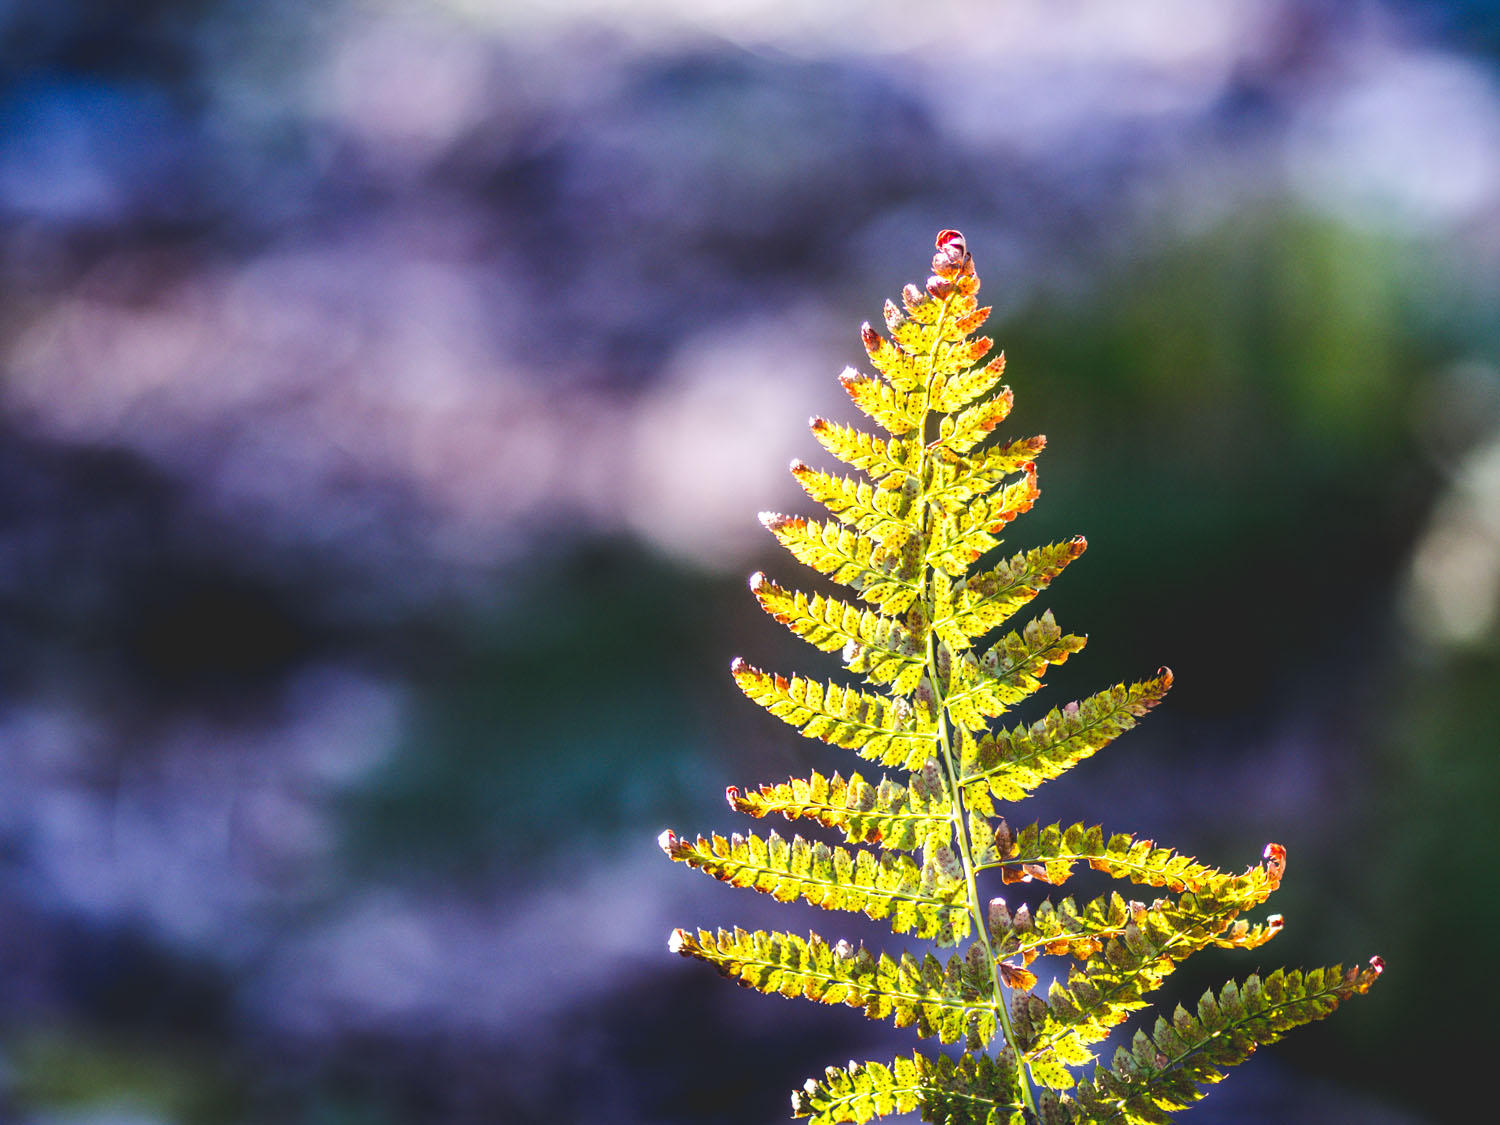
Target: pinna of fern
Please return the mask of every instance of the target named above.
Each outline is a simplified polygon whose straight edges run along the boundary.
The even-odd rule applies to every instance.
[[[818,649],[838,653],[863,687],[760,670],[737,658],[731,671],[745,695],[799,731],[872,762],[879,772],[820,773],[726,795],[740,814],[811,821],[844,836],[843,846],[775,831],[659,839],[667,855],[731,884],[888,922],[894,932],[932,943],[935,953],[885,952],[812,933],[675,930],[670,949],[705,961],[746,988],[853,1007],[959,1049],[828,1068],[793,1095],[794,1114],[824,1125],[916,1110],[929,1122],[1069,1125],[1167,1122],[1251,1052],[1369,988],[1384,966],[1252,974],[1143,1029],[1106,1064],[1092,1050],[1135,1012],[1185,958],[1208,947],[1255,949],[1281,930],[1280,916],[1250,919],[1282,880],[1286,853],[1271,843],[1259,863],[1236,875],[1153,842],[1085,824],[1011,826],[1009,808],[1115,740],[1162,700],[1173,680],[1170,671],[1111,687],[1022,724],[1005,718],[1040,688],[1045,671],[1083,649],[1085,637],[1064,632],[1049,609],[1015,628],[1011,621],[1086,549],[1083,537],[1003,556],[1000,534],[1036,502],[1042,437],[990,441],[1013,407],[1002,354],[979,331],[991,310],[978,306],[979,281],[962,235],[943,230],[926,284],[885,305],[886,337],[867,324],[860,331],[873,373],[845,370],[840,383],[878,433],[813,417],[811,431],[824,450],[862,475],[846,476],[793,461],[791,473],[828,518],[762,513],[762,522],[793,556],[853,595],[797,592],[756,573],[749,588],[769,615]],[[981,882],[1065,884],[1080,864],[1153,892],[1148,902],[1112,891],[1081,902],[1067,895],[1013,908],[980,892]],[[1054,959],[1044,989],[1032,967],[1039,957]]]

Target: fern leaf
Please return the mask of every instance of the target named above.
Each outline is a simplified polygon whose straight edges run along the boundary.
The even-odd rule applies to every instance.
[[[1085,646],[1085,638],[1063,633],[1049,610],[1026,625],[1022,631],[1010,633],[977,660],[970,655],[952,661],[944,692],[944,705],[950,718],[961,727],[971,731],[982,729],[988,718],[995,718],[1040,689],[1042,676],[1049,665],[1062,663]]]
[[[1086,549],[1087,541],[1081,535],[1067,542],[1034,549],[1014,556],[995,568],[956,582],[948,582],[942,571],[935,578],[935,602],[937,607],[932,625],[938,636],[956,652],[968,647],[969,642],[1001,625],[1048,586],[1057,575]]]
[[[1050,611],[982,646],[1087,548],[1083,537],[1022,552],[978,572],[976,563],[1039,498],[1035,460],[1046,439],[991,440],[1014,406],[1002,354],[977,333],[991,312],[978,304],[979,280],[961,234],[942,231],[925,286],[909,285],[883,309],[888,338],[866,323],[860,334],[874,374],[846,369],[840,380],[851,399],[883,431],[876,434],[814,416],[809,425],[822,448],[863,477],[847,477],[792,462],[801,487],[833,514],[826,522],[763,512],[762,521],[795,558],[855,592],[859,600],[797,592],[755,574],[750,588],[767,613],[874,685],[875,691],[767,673],[736,659],[732,673],[747,696],[798,730],[910,775],[904,782],[818,774],[725,795],[737,812],[810,820],[843,834],[849,848],[769,834],[659,839],[667,855],[733,885],[886,921],[894,931],[952,948],[975,934],[962,956],[880,952],[777,932],[676,930],[670,946],[759,991],[852,1006],[971,1052],[832,1068],[793,1097],[795,1114],[830,1124],[919,1109],[928,1122],[1022,1125],[1164,1122],[1253,1049],[1369,987],[1379,970],[1274,974],[1204,996],[1195,1015],[1181,1009],[1080,1084],[1073,1071],[1189,956],[1206,948],[1255,949],[1279,933],[1281,918],[1248,919],[1282,881],[1285,850],[1268,844],[1264,863],[1233,875],[1154,842],[1084,824],[1012,827],[995,813],[997,801],[1018,802],[1132,728],[1171,688],[1172,673],[1108,688],[1023,725],[991,732],[988,724],[1039,690],[1045,670],[1084,648],[1085,637],[1062,633]],[[1086,901],[1064,896],[1010,909],[1000,897],[983,906],[978,881],[1064,883],[1080,865],[1167,893],[1146,903],[1110,891]],[[1070,958],[1044,986],[1032,967],[1041,956]]]
[[[804,735],[857,751],[860,756],[890,766],[920,765],[935,753],[939,737],[920,709],[915,709],[904,699],[888,699],[830,683],[825,684],[794,675],[790,679],[754,668],[738,658],[730,668],[743,693],[777,717],[798,729]]]
[[[743,793],[733,786],[725,792],[732,808],[758,818],[778,812],[789,819],[806,818],[844,832],[847,844],[874,843],[886,848],[911,851],[922,847],[928,836],[951,828],[952,808],[937,773],[936,762],[912,775],[910,787],[883,778],[877,786],[867,782],[856,772],[845,781],[837,772],[830,778],[814,772],[808,777]]]
[[[1280,932],[1281,920],[1274,916],[1258,927],[1237,924],[1238,914],[1263,902],[1276,884],[1247,878],[1244,886],[1222,898],[1186,893],[1175,901],[1159,901],[1148,908],[1136,903],[1119,935],[1105,938],[1101,955],[1071,969],[1066,985],[1054,980],[1045,1001],[1032,993],[1024,997],[1025,1015],[1013,1017],[1018,1046],[1029,1062],[1077,1064],[1091,1059],[1087,1046],[1100,1041],[1132,1012],[1145,1005],[1145,997],[1160,986],[1184,958],[1211,946],[1255,948]]]
[[[699,930],[695,936],[679,928],[668,943],[677,952],[709,962],[723,975],[757,991],[859,1008],[872,1020],[892,1019],[896,1027],[913,1027],[918,1036],[950,1044],[964,1037],[977,1046],[988,1043],[996,1033],[997,1013],[981,948],[976,972],[974,959],[954,954],[944,965],[930,954],[920,959],[906,952],[895,958],[841,941],[831,945],[814,933],[806,939],[784,933]]]
[[[899,487],[906,479],[915,475],[919,461],[917,443],[908,440],[894,439],[887,441],[849,426],[840,425],[816,416],[809,420],[811,429],[818,442],[833,456],[857,469],[864,471],[882,488]]]
[[[894,322],[893,332],[899,335],[896,344],[884,338],[866,322],[861,329],[861,336],[872,365],[897,392],[908,393],[920,390],[925,382],[925,365],[919,361],[918,356],[926,353],[930,346],[931,331],[918,324],[908,324],[891,303],[886,302],[888,327]]]
[[[791,472],[810,497],[827,507],[839,520],[869,535],[889,548],[898,548],[919,530],[910,516],[912,493],[907,487],[900,490],[878,489],[865,481],[858,481],[814,469],[799,460],[791,462]]]
[[[1107,939],[1124,937],[1129,925],[1144,926],[1152,916],[1168,920],[1184,918],[1189,907],[1197,909],[1198,901],[1189,904],[1159,900],[1151,905],[1126,900],[1113,890],[1079,907],[1070,896],[1056,903],[1044,899],[1033,912],[1025,903],[1010,913],[1003,898],[990,901],[988,927],[995,957],[1018,959],[1023,968],[1040,955],[1067,955],[1083,962],[1101,952]],[[1274,937],[1282,925],[1279,915],[1273,915],[1264,923],[1254,925],[1214,912],[1222,927],[1212,932],[1208,943],[1225,948],[1255,948]],[[1259,904],[1262,899],[1248,898],[1221,904],[1238,911]]]
[[[1147,839],[1138,839],[1127,834],[1115,834],[1106,839],[1101,827],[1078,823],[1065,828],[1059,824],[1026,826],[1013,836],[1003,820],[997,829],[997,859],[980,864],[981,868],[1001,867],[1004,882],[1020,882],[1035,878],[1055,884],[1065,881],[1078,861],[1085,861],[1096,870],[1139,884],[1167,888],[1177,892],[1188,890],[1220,899],[1265,886],[1267,894],[1278,886],[1285,869],[1285,850],[1278,844],[1268,844],[1265,850],[1266,863],[1237,876],[1220,871]]]
[[[1024,799],[1030,792],[1095,753],[1135,725],[1137,720],[1162,700],[1172,683],[1171,671],[1163,668],[1154,679],[1128,685],[1117,685],[1088,698],[1052,711],[1031,725],[962,740],[960,782],[968,785],[969,803],[992,815],[993,807],[984,797],[985,787],[997,799],[1015,802]]]
[[[796,560],[855,590],[859,595],[888,614],[905,613],[922,593],[912,575],[916,564],[905,552],[892,551],[868,536],[836,523],[821,523],[798,516],[784,516],[777,512],[762,512],[759,519]]]
[[[933,481],[926,493],[927,502],[949,514],[963,513],[974,499],[991,491],[1007,476],[1027,468],[1045,447],[1046,437],[1038,435],[987,450],[974,457],[959,457],[944,450],[933,462]]]
[[[1013,393],[1008,387],[993,398],[982,401],[956,414],[944,417],[939,426],[939,436],[934,444],[957,454],[967,453],[990,436],[993,430],[1010,415],[1013,404]]]
[[[759,571],[750,578],[750,588],[767,613],[822,651],[843,650],[846,664],[854,671],[864,673],[873,684],[892,683],[895,694],[910,694],[922,675],[926,624],[912,614],[904,622],[882,616],[834,598],[789,591],[772,583]]]
[[[984,365],[935,380],[932,404],[934,410],[945,413],[957,411],[994,390],[1004,376],[1005,368],[1005,353],[1000,353]]]
[[[939,947],[955,945],[971,931],[963,881],[944,875],[941,863],[929,860],[920,865],[901,852],[848,851],[794,836],[789,842],[773,831],[767,837],[735,835],[729,838],[718,835],[689,842],[668,831],[658,841],[670,858],[687,864],[732,885],[752,888],[784,902],[799,898],[824,909],[862,912],[874,920],[887,919],[895,932],[933,939]]]
[[[1040,494],[1034,466],[1028,463],[1025,476],[988,497],[973,504],[961,516],[935,513],[925,562],[953,577],[961,577],[978,558],[1002,542],[997,536],[1006,524],[1031,509]]]
[[[881,378],[864,375],[850,368],[840,376],[840,383],[854,404],[858,408],[895,437],[902,437],[915,431],[919,432],[924,418],[921,395],[903,393]]]
[[[809,1079],[804,1088],[792,1094],[793,1117],[808,1117],[813,1125],[836,1125],[847,1121],[862,1125],[875,1117],[920,1110],[924,1121],[948,1125],[1024,1125],[1024,1111],[1016,1097],[1017,1070],[1013,1054],[1007,1049],[993,1055],[964,1054],[955,1060],[945,1056],[929,1057],[919,1053],[896,1058],[890,1065],[851,1062],[847,1068],[828,1067],[822,1080]]]
[[[1227,1069],[1246,1060],[1258,1046],[1273,1043],[1295,1028],[1329,1016],[1348,997],[1367,992],[1385,968],[1378,956],[1364,969],[1335,966],[1302,972],[1277,970],[1263,979],[1253,975],[1241,984],[1227,983],[1216,997],[1210,990],[1201,997],[1195,1014],[1179,1006],[1170,1021],[1158,1019],[1151,1035],[1138,1031],[1129,1049],[1119,1048],[1111,1068],[1100,1068],[1091,1079],[1080,1084],[1072,1104],[1064,1107],[1073,1121],[1092,1125],[1154,1123],[1171,1120],[1167,1114],[1190,1106],[1204,1095],[1201,1085],[1219,1082]]]

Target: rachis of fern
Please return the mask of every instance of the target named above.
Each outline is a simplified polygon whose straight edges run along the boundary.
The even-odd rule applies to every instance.
[[[794,1114],[824,1125],[916,1110],[930,1123],[1166,1123],[1251,1052],[1371,987],[1383,965],[1272,972],[1229,983],[1140,1031],[1105,1064],[1094,1051],[1187,956],[1211,946],[1253,950],[1281,930],[1280,916],[1247,920],[1281,882],[1286,853],[1273,843],[1246,872],[1230,874],[1147,840],[1085,824],[1011,827],[1011,806],[1109,744],[1161,701],[1173,681],[1167,669],[1049,711],[1033,722],[991,727],[1039,689],[1044,672],[1084,648],[1084,637],[1064,632],[1049,610],[1014,628],[1010,621],[1085,550],[1083,537],[1004,555],[999,535],[1036,502],[1042,437],[991,441],[1014,401],[991,339],[975,336],[991,310],[978,304],[979,281],[962,235],[942,231],[928,281],[884,306],[888,339],[867,324],[860,330],[873,373],[846,370],[840,382],[878,433],[814,417],[811,432],[826,451],[864,476],[848,477],[794,462],[790,471],[828,519],[764,513],[761,521],[797,560],[852,592],[852,598],[797,592],[756,573],[750,590],[769,615],[864,679],[861,687],[763,671],[736,658],[731,671],[746,696],[798,730],[875,764],[871,772],[821,773],[726,796],[739,813],[810,820],[844,834],[844,847],[768,831],[687,839],[665,831],[659,840],[667,855],[731,884],[836,911],[857,911],[948,953],[890,954],[813,934],[677,929],[669,945],[751,989],[851,1007],[958,1048],[828,1069],[793,1095]],[[1083,902],[1059,896],[1014,908],[980,888],[987,882],[1065,884],[1080,863],[1152,892],[1148,902],[1113,891]],[[1045,989],[1031,967],[1038,957],[1057,959]]]

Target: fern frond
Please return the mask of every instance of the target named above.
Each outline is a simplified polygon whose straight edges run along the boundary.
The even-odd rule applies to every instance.
[[[994,1055],[965,1054],[955,1060],[943,1055],[929,1057],[919,1053],[896,1058],[890,1065],[851,1062],[847,1068],[828,1067],[822,1080],[809,1079],[804,1088],[792,1094],[793,1117],[809,1117],[812,1125],[837,1125],[848,1121],[862,1125],[875,1117],[920,1110],[925,1121],[949,1125],[1024,1125],[1024,1109],[1016,1098],[1017,1070],[1013,1054],[1007,1048]]]
[[[830,778],[814,772],[806,779],[795,779],[743,793],[731,786],[725,793],[734,810],[759,818],[778,812],[789,819],[806,818],[844,832],[847,843],[874,843],[890,849],[915,850],[922,847],[928,836],[951,828],[952,810],[933,759],[930,764],[912,775],[910,787],[884,778],[874,786],[854,772],[846,782],[837,772]]]
[[[984,1046],[994,1037],[998,1017],[981,946],[978,959],[953,954],[944,965],[930,954],[920,959],[904,952],[896,958],[842,941],[831,945],[814,933],[807,938],[776,932],[736,930],[700,931],[695,936],[679,928],[668,944],[678,952],[710,963],[723,975],[757,991],[859,1008],[872,1020],[893,1019],[895,1027],[913,1027],[918,1036],[950,1044],[966,1037],[972,1046]]]
[[[887,919],[895,932],[933,939],[939,947],[955,945],[972,930],[962,880],[951,876],[949,859],[935,855],[944,845],[929,849],[922,865],[900,852],[851,851],[795,836],[789,841],[773,831],[765,837],[737,834],[687,841],[668,831],[658,841],[670,858],[687,864],[734,886],[749,887],[784,902],[799,898],[824,909],[860,912],[875,920]]]
[[[1014,556],[995,568],[955,582],[941,570],[934,575],[934,599],[936,607],[932,628],[954,652],[967,648],[970,642],[1001,625],[1048,586],[1057,575],[1086,549],[1087,541],[1080,535],[1067,542],[1034,549]]]
[[[1264,863],[1234,875],[1154,842],[1080,823],[1009,827],[996,802],[1018,802],[1131,729],[1169,691],[1172,673],[1107,688],[1022,725],[991,731],[990,724],[1039,690],[1044,672],[1084,648],[1084,636],[1062,633],[1050,610],[1009,633],[1002,628],[1086,549],[1083,537],[1020,552],[977,573],[976,564],[1040,496],[1035,460],[1046,444],[1042,436],[988,443],[1014,406],[1002,355],[976,334],[991,311],[978,304],[979,281],[961,234],[943,231],[928,280],[883,307],[888,338],[866,323],[860,336],[874,374],[846,369],[840,379],[855,406],[875,421],[878,434],[815,417],[809,421],[819,445],[862,477],[791,464],[801,488],[833,514],[827,521],[763,512],[761,520],[796,559],[855,592],[857,599],[790,590],[756,573],[750,587],[764,610],[817,648],[835,652],[875,690],[767,673],[736,659],[732,674],[747,696],[799,731],[910,775],[901,781],[819,773],[725,796],[738,813],[809,820],[842,833],[848,848],[769,834],[659,839],[667,855],[727,883],[889,922],[893,931],[951,948],[974,936],[962,955],[886,954],[818,937],[736,929],[674,931],[670,946],[756,991],[851,1006],[949,1044],[962,1038],[970,1053],[834,1067],[793,1097],[795,1114],[829,1124],[918,1109],[928,1122],[1021,1125],[1163,1122],[1252,1049],[1368,988],[1378,971],[1275,974],[1205,996],[1195,1016],[1181,1010],[1078,1086],[1074,1070],[1189,956],[1206,948],[1256,949],[1281,931],[1280,916],[1249,920],[1282,880],[1286,852],[1268,844]],[[980,898],[980,881],[1065,883],[1080,865],[1166,893],[1146,903],[1110,891],[1082,903],[1068,895],[1014,908]],[[1070,958],[1044,987],[1033,967],[1042,956]],[[998,1039],[995,1054],[974,1053]]]
[[[997,799],[1014,802],[1024,799],[1030,792],[1095,753],[1135,725],[1137,720],[1160,702],[1172,684],[1172,672],[1163,668],[1155,678],[1126,686],[1122,684],[1054,710],[1032,724],[974,738],[965,735],[960,746],[960,783],[966,785],[969,804],[992,816],[994,809],[985,796],[985,789]]]
[[[860,756],[890,766],[917,768],[936,752],[939,736],[933,724],[924,720],[924,712],[901,698],[893,700],[830,683],[825,684],[795,675],[789,679],[759,670],[737,658],[732,665],[732,673],[745,695],[804,734],[857,752]]]
[[[1138,1030],[1129,1050],[1119,1048],[1111,1068],[1100,1067],[1064,1107],[1071,1121],[1089,1125],[1154,1125],[1171,1121],[1170,1113],[1190,1106],[1205,1094],[1200,1086],[1221,1081],[1227,1069],[1246,1060],[1258,1046],[1276,1042],[1294,1028],[1326,1017],[1351,996],[1366,993],[1385,968],[1377,956],[1363,969],[1334,966],[1305,972],[1277,970],[1266,977],[1252,976],[1239,985],[1231,981],[1219,993],[1205,992],[1193,1014],[1179,1005],[1170,1022],[1159,1017],[1151,1034]]]

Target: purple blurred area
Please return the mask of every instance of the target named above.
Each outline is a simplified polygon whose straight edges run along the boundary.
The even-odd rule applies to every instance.
[[[859,3],[291,0],[58,0],[0,7],[0,1120],[36,1125],[395,1125],[464,1122],[757,1125],[786,1118],[786,1092],[827,1065],[911,1049],[913,1035],[836,1010],[744,993],[665,950],[673,926],[806,928],[899,949],[877,926],[728,889],[663,860],[656,832],[737,829],[722,789],[851,767],[847,753],[800,740],[738,695],[728,660],[824,674],[838,665],[784,636],[743,590],[752,569],[810,588],[753,517],[799,506],[787,459],[814,456],[807,415],[853,420],[834,376],[862,359],[856,328],[925,268],[936,230],[960,227],[974,252],[1017,396],[1014,433],[1047,432],[1042,503],[1009,536],[1014,548],[1086,532],[1090,553],[1046,600],[1091,649],[1052,674],[1042,708],[1172,664],[1179,687],[1144,727],[1044,791],[1020,817],[1101,821],[1235,868],[1275,838],[1291,851],[1283,937],[1254,955],[1196,957],[1174,977],[1167,1004],[1258,969],[1385,958],[1390,970],[1371,996],[1255,1058],[1190,1114],[1192,1122],[1397,1125],[1478,1120],[1483,1078],[1467,1069],[1498,999],[1482,979],[1500,922],[1500,880],[1486,859],[1500,768],[1500,16],[1487,5],[1290,0]]]

